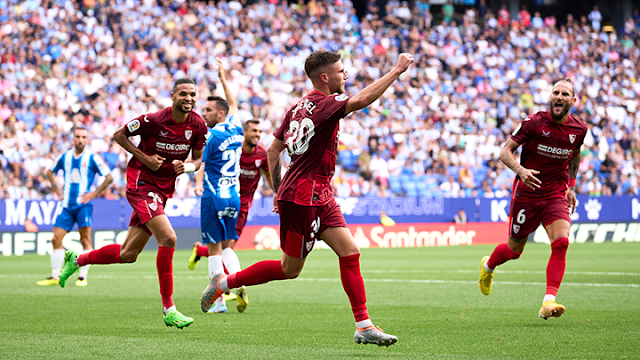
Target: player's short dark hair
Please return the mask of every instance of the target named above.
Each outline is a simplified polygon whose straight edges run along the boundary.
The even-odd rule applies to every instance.
[[[227,101],[223,98],[219,96],[208,96],[206,101],[212,101],[216,102],[217,106],[227,114],[229,110],[229,105]]]
[[[81,124],[82,125],[75,125],[72,129],[71,133],[75,136],[75,132],[78,130],[83,130],[89,132],[88,128]]]
[[[174,83],[172,90],[172,92],[175,92],[177,89],[178,85],[183,84],[192,84],[195,86],[196,84],[194,80],[190,78],[181,78],[177,80]]]
[[[309,55],[305,61],[305,72],[310,79],[313,79],[325,66],[333,64],[340,61],[341,57],[338,53],[326,50],[318,50],[313,52]]]
[[[260,123],[261,122],[257,119],[252,119],[245,121],[243,124],[243,131],[245,131],[245,133],[248,129],[248,125],[250,124],[254,124],[259,125]]]
[[[576,92],[576,88],[570,77],[567,77],[555,83],[554,86],[559,83],[563,82],[567,82],[571,85],[572,91],[572,97],[575,97],[577,90]]]

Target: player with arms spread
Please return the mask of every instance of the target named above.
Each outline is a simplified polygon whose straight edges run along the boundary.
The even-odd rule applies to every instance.
[[[186,327],[192,323],[193,319],[178,312],[173,302],[173,271],[172,263],[177,237],[164,210],[165,203],[174,193],[176,177],[186,172],[194,172],[200,167],[203,147],[205,146],[207,129],[203,117],[192,111],[196,100],[196,86],[194,81],[188,78],[183,78],[175,81],[171,95],[173,102],[172,106],[154,113],[139,116],[115,132],[113,137],[119,144],[133,155],[127,167],[127,199],[133,208],[126,240],[122,245],[112,244],[79,256],[75,251],[66,251],[65,261],[60,278],[60,285],[64,287],[69,276],[81,266],[92,264],[134,263],[153,233],[158,243],[158,251],[156,263],[164,312],[164,321],[167,326]],[[128,137],[140,135],[141,140],[137,148]],[[192,162],[185,162],[190,152],[192,152]]]
[[[327,243],[338,256],[343,287],[349,298],[356,323],[355,342],[390,346],[398,340],[395,336],[386,334],[374,326],[368,315],[365,290],[359,263],[360,251],[332,194],[331,179],[334,173],[340,119],[351,112],[364,108],[380,97],[385,91],[414,62],[411,54],[400,54],[395,68],[351,98],[343,94],[348,76],[338,53],[320,50],[309,55],[305,62],[305,71],[315,88],[288,111],[268,151],[269,168],[272,175],[277,201],[275,208],[280,217],[280,245],[283,250],[282,261],[267,260],[259,262],[233,275],[218,275],[211,280],[201,299],[201,308],[205,312],[214,300],[228,289],[260,284],[275,280],[293,279],[299,275],[304,265],[306,257],[312,249],[316,240],[321,239]],[[291,162],[285,177],[281,178],[280,155],[285,148],[291,157]]]
[[[54,224],[52,243],[53,249],[51,256],[52,277],[37,282],[38,286],[58,285],[65,252],[62,242],[66,234],[70,231],[77,222],[80,241],[84,249],[83,253],[90,252],[92,248],[91,241],[91,230],[93,207],[91,201],[109,186],[113,179],[109,168],[99,156],[92,153],[86,149],[89,131],[80,125],[73,128],[73,142],[74,148],[60,155],[52,168],[47,171],[47,176],[51,184],[52,190],[62,202],[62,213],[58,215]],[[81,267],[76,286],[87,286],[87,278],[89,265]],[[64,192],[56,185],[55,172],[64,171]],[[94,192],[89,191],[96,174],[106,177]]]
[[[560,317],[566,308],[554,301],[565,271],[565,262],[571,219],[570,215],[575,209],[576,202],[575,189],[577,172],[580,161],[580,149],[587,131],[586,123],[568,114],[576,100],[575,87],[569,78],[555,82],[550,98],[550,110],[537,113],[523,120],[502,149],[500,159],[518,175],[514,181],[510,210],[508,243],[497,246],[491,255],[483,257],[479,279],[480,288],[483,294],[489,295],[492,288],[493,273],[496,267],[510,260],[519,258],[523,251],[528,237],[542,223],[551,241],[552,252],[548,264],[546,273],[547,279],[546,293],[539,314],[539,318]],[[521,144],[523,146],[520,163],[516,159],[514,153]]]

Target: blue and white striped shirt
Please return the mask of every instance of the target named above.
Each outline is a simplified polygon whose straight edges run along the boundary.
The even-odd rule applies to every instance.
[[[231,115],[225,122],[217,124],[209,130],[207,143],[203,153],[203,161],[205,165],[204,181],[203,184],[204,189],[203,196],[216,196],[223,199],[228,199],[234,197],[239,197],[239,190],[240,186],[239,181],[240,159],[242,152],[242,145],[244,138],[242,124],[240,118],[235,115]]]
[[[62,206],[65,208],[69,207],[73,207],[79,204],[78,197],[90,191],[90,188],[94,180],[96,173],[98,173],[102,176],[106,176],[110,173],[110,169],[104,162],[101,157],[93,154],[86,150],[76,158],[75,153],[75,149],[71,149],[58,157],[54,165],[50,170],[55,174],[61,170],[64,172],[64,181]]]

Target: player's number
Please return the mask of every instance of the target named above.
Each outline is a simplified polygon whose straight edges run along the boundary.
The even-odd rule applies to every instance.
[[[295,154],[300,155],[304,153],[308,150],[310,140],[315,135],[315,125],[310,118],[305,118],[301,121],[291,121],[289,127],[288,134],[292,135],[286,140],[285,145],[290,156]]]
[[[237,175],[239,171],[239,161],[241,154],[243,148],[239,147],[234,150],[231,149],[223,151],[222,156],[223,161],[227,161],[222,167],[220,171],[222,176],[232,177]]]
[[[526,220],[525,209],[521,209],[518,213],[516,219],[519,224],[524,224],[524,223]]]

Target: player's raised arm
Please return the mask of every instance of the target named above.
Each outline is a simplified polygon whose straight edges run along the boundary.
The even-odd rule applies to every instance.
[[[280,155],[285,148],[284,142],[276,138],[272,142],[267,151],[267,158],[269,167],[269,171],[271,175],[270,185],[276,194],[277,193],[282,180],[281,169]]]
[[[524,168],[517,160],[514,153],[520,145],[510,137],[500,152],[500,160],[520,177],[523,183],[528,187],[533,190],[540,188],[541,182],[535,175],[541,173],[537,170]]]
[[[216,64],[218,67],[218,76],[221,84],[223,88],[226,100],[229,106],[229,110],[227,115],[234,115],[238,113],[238,108],[237,103],[233,95],[228,87],[225,71],[222,61],[219,57],[216,60]]]
[[[126,128],[129,125],[125,125],[114,133],[113,138],[118,144],[130,153],[139,160],[152,171],[157,171],[161,166],[165,158],[157,154],[149,155],[146,154],[132,143],[127,135]]]
[[[406,71],[413,62],[413,55],[406,53],[399,54],[399,56],[397,65],[380,79],[366,87],[356,95],[350,98],[349,99],[345,111],[345,115],[351,112],[359,110],[366,107],[380,97],[386,90],[400,75]]]

